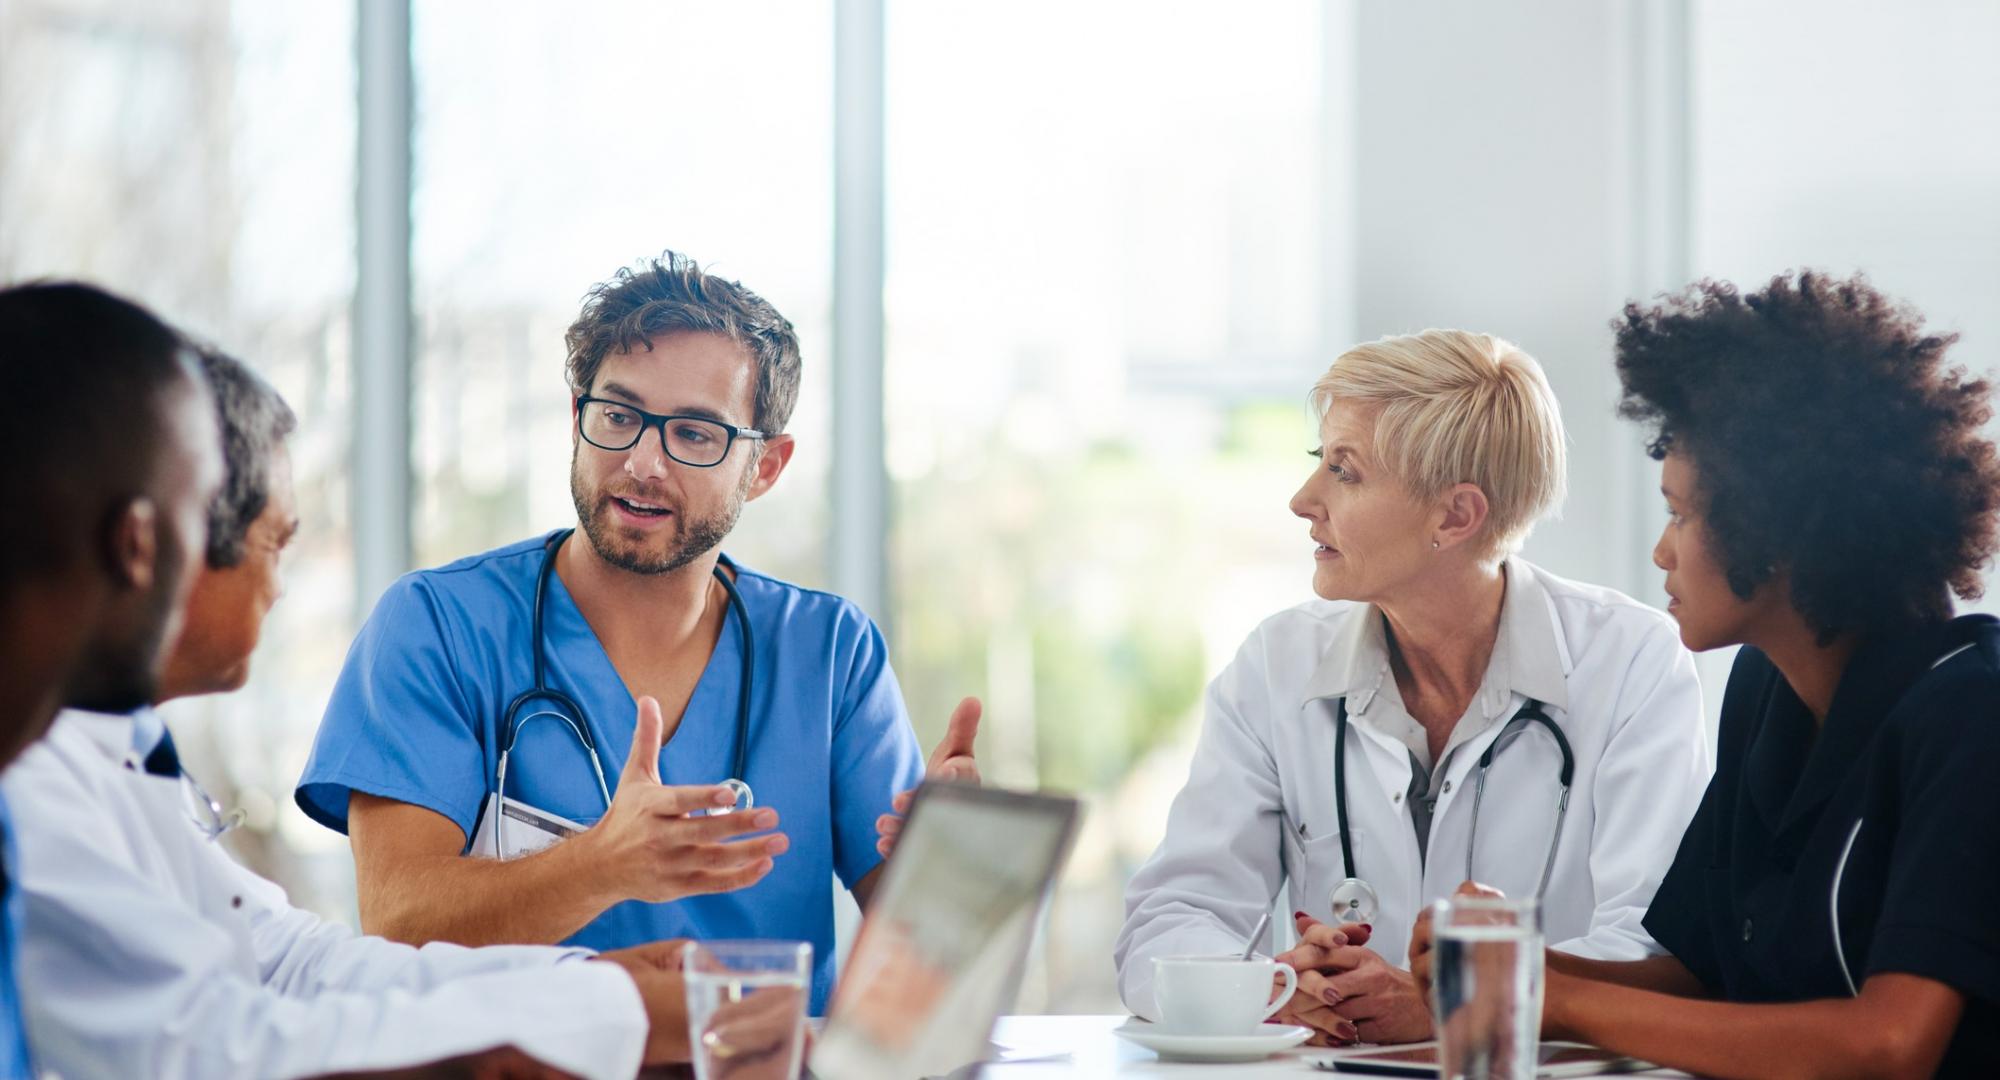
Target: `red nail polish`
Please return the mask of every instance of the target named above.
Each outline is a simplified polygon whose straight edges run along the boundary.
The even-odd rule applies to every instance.
[[[1294,916],[1295,920],[1300,919],[1305,919],[1309,918],[1308,914],[1303,911],[1295,911]]]
[[[1322,999],[1330,1006],[1337,1006],[1343,998],[1335,991],[1330,988],[1322,992]]]
[[[1365,930],[1372,930],[1372,924],[1364,923],[1360,925],[1360,929]]]

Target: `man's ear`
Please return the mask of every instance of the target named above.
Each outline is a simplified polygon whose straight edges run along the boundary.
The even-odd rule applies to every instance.
[[[794,437],[788,433],[769,437],[763,442],[762,451],[754,466],[755,473],[754,478],[746,494],[746,500],[754,500],[769,491],[775,484],[787,465],[796,448]]]
[[[150,498],[138,497],[127,501],[114,511],[105,535],[107,568],[113,581],[124,587],[140,591],[150,590],[154,584],[158,561],[160,524],[157,507]]]
[[[1490,511],[1490,504],[1483,490],[1473,483],[1459,483],[1446,491],[1440,500],[1438,520],[1432,538],[1442,548],[1448,548],[1475,539],[1482,533]]]

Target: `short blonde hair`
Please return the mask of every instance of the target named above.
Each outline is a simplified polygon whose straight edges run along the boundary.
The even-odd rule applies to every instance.
[[[1379,408],[1373,451],[1376,458],[1420,500],[1434,499],[1458,483],[1473,483],[1483,491],[1490,506],[1485,531],[1489,554],[1503,556],[1517,550],[1537,520],[1558,508],[1566,492],[1566,439],[1556,401],[1539,364],[1519,347],[1494,335],[1433,329],[1355,346],[1340,356],[1312,388],[1311,401],[1321,420],[1337,401]]]

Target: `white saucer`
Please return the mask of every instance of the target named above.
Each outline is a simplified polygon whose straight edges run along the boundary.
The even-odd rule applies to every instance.
[[[1177,1034],[1162,1031],[1157,1025],[1135,1017],[1128,1020],[1112,1032],[1119,1037],[1155,1052],[1162,1060],[1218,1063],[1255,1061],[1304,1042],[1312,1035],[1311,1029],[1301,1026],[1263,1024],[1258,1032],[1245,1035],[1224,1036]]]

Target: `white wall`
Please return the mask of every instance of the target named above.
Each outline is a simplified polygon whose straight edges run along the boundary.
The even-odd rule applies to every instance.
[[[1558,573],[1613,586],[1653,602],[1660,582],[1649,562],[1653,468],[1642,453],[1640,432],[1612,415],[1617,392],[1608,323],[1624,301],[1667,285],[1649,279],[1640,247],[1662,244],[1645,226],[1677,170],[1671,160],[1653,162],[1647,177],[1636,175],[1645,149],[1632,135],[1631,117],[1647,88],[1636,6],[1597,0],[1563,0],[1529,6],[1471,3],[1365,4],[1358,7],[1356,172],[1356,331],[1363,338],[1438,325],[1493,332],[1517,342],[1541,361],[1562,404],[1571,441],[1571,495],[1560,520],[1544,524],[1529,543],[1528,556]]]

